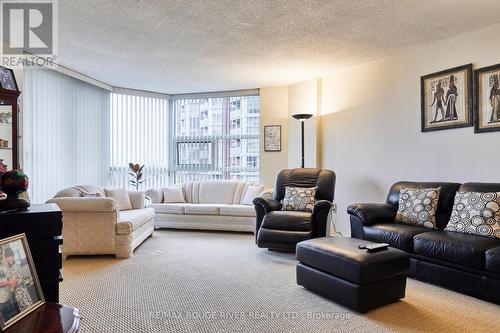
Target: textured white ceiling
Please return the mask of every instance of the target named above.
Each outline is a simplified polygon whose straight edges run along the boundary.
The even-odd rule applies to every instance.
[[[59,0],[59,62],[68,67],[115,86],[169,93],[178,93],[243,89],[288,84],[328,73],[342,67],[390,55],[422,45],[500,22],[500,0],[355,0],[322,1],[302,0],[189,0],[161,1],[133,0]]]

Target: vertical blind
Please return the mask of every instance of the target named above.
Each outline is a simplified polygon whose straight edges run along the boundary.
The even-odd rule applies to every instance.
[[[167,98],[154,97],[120,93],[112,93],[110,105],[111,114],[110,129],[111,170],[110,186],[131,189],[129,182],[130,178],[129,171],[129,163],[145,165],[143,172],[144,182],[138,189],[144,190],[148,188],[165,186],[170,183],[169,178],[169,103]]]
[[[242,96],[238,97],[212,97],[177,99],[172,100],[173,110],[173,123],[174,139],[172,143],[172,168],[175,174],[175,183],[216,179],[237,179],[251,181],[259,181],[259,96]]]
[[[109,95],[108,91],[49,69],[26,69],[24,73],[23,102],[23,110],[22,114],[24,134],[23,157],[24,170],[30,178],[30,194],[32,202],[43,202],[50,198],[58,191],[69,186],[81,184],[93,184],[105,186],[109,175]]]
[[[144,165],[142,190],[177,183],[214,179],[238,179],[259,182],[259,95],[221,97],[202,96],[198,98],[177,96],[171,100],[166,96],[124,92],[114,93],[49,69],[25,69],[24,74],[23,103],[23,166],[31,181],[30,195],[33,202],[44,202],[65,187],[83,184],[93,184],[105,187],[116,187],[130,189],[129,163]]]

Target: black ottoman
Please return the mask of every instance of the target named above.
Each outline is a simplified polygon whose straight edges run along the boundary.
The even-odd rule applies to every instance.
[[[297,283],[314,292],[359,312],[366,312],[374,308],[399,300],[405,296],[406,274],[409,268],[409,255],[402,251],[391,247],[385,250],[370,253],[363,249],[358,249],[358,244],[371,244],[372,242],[357,239],[342,237],[325,237],[308,240],[298,243],[296,251],[297,261]]]

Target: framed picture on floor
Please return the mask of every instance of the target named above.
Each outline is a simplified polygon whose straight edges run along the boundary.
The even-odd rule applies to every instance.
[[[500,75],[500,64],[475,70],[475,93],[474,122],[475,132],[477,133],[497,131],[500,131],[500,89],[499,85]]]
[[[21,234],[15,236],[0,240],[0,330],[2,331],[9,327],[44,304],[44,298],[31,255],[25,234]]]
[[[281,151],[281,126],[279,125],[267,125],[269,126],[264,126],[264,151],[267,152],[277,152]]]
[[[421,132],[458,128],[472,126],[473,120],[473,91],[472,64],[470,64],[427,75],[421,77]]]
[[[13,70],[11,69],[0,66],[0,87],[4,89],[17,91],[19,90],[17,84]]]

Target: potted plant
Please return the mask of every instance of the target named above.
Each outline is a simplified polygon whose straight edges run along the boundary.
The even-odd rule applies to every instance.
[[[131,176],[130,185],[132,185],[137,190],[139,190],[139,185],[143,183],[145,181],[142,179],[143,175],[143,169],[145,165],[140,166],[142,165],[131,163],[129,163],[129,170],[130,168],[129,175]]]

